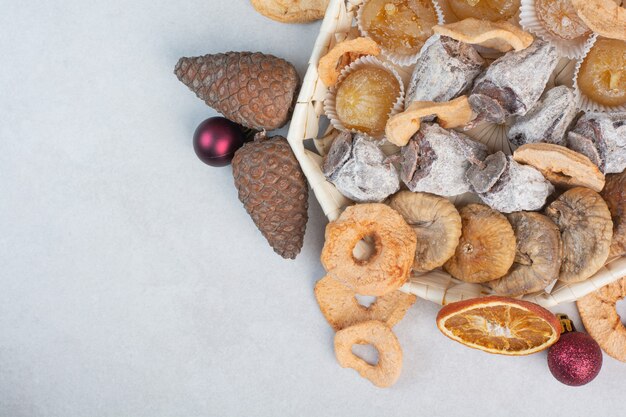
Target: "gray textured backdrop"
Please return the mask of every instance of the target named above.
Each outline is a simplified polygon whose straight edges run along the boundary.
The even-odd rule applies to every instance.
[[[351,370],[339,368],[334,358],[331,330],[319,312],[311,289],[324,272],[319,262],[325,220],[313,196],[310,200],[310,217],[303,251],[296,261],[284,261],[272,252],[238,201],[229,168],[213,169],[197,161],[191,146],[191,133],[200,121],[215,114],[175,79],[172,70],[179,56],[234,50],[259,50],[291,60],[303,76],[319,25],[283,25],[259,16],[246,0],[128,1],[0,1],[0,370],[0,416],[306,416],[455,415],[473,413],[489,416],[516,415],[615,415],[622,410],[626,366],[606,356],[604,368],[596,381],[583,388],[567,388],[554,380],[547,369],[545,353],[519,358],[492,356],[457,345],[438,333],[434,321],[438,307],[422,300],[395,329],[404,349],[404,370],[398,383],[390,390],[378,390]],[[573,304],[558,310],[575,313]]]

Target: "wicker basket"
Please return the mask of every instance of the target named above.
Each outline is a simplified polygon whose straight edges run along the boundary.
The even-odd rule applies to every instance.
[[[334,133],[330,127],[321,133],[324,99],[328,88],[319,79],[317,68],[319,60],[334,44],[354,35],[353,21],[356,11],[363,0],[330,0],[328,8],[310,58],[308,67],[294,111],[288,136],[288,140],[316,197],[329,221],[335,220],[345,208],[353,203],[340,194],[332,184],[327,182],[321,170],[322,159],[334,137]],[[425,299],[442,305],[447,303],[490,294],[491,290],[486,286],[461,282],[439,269],[425,274],[413,276],[401,289]],[[626,257],[613,259],[592,277],[583,282],[572,284],[558,283],[548,291],[528,295],[523,298],[546,307],[552,307],[562,303],[571,302],[626,275]],[[476,139],[483,141],[493,150],[501,149],[510,153],[510,148],[506,140],[494,141],[490,138],[498,137],[498,132],[494,135],[495,126],[482,126],[468,133]],[[571,81],[573,70],[573,63],[566,61],[561,63],[551,81],[555,84],[566,84]],[[304,142],[310,138],[318,153],[305,148]],[[467,202],[467,197],[451,199],[456,204]],[[446,3],[439,1],[440,6],[446,11]]]

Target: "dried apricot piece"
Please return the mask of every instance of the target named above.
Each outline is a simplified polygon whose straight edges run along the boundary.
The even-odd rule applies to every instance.
[[[611,174],[606,177],[606,184],[601,194],[607,204],[613,220],[613,236],[610,251],[610,256],[621,256],[626,255],[626,171],[619,174]]]
[[[271,19],[284,23],[304,23],[322,19],[324,16],[329,0],[251,0],[253,7],[261,14]]]
[[[545,213],[559,228],[563,245],[563,258],[560,270],[559,280],[568,283],[583,281],[595,274],[605,263],[608,257],[613,233],[613,225],[608,207],[599,194],[587,188],[579,187],[568,190],[546,208]]]
[[[325,85],[329,87],[335,85],[342,69],[360,57],[366,55],[376,56],[380,54],[380,47],[370,38],[359,37],[354,39],[345,40],[337,44],[331,49],[319,60],[318,71],[320,78]]]
[[[517,212],[506,215],[513,228],[516,240],[516,251],[514,263],[506,275],[499,279],[487,283],[497,295],[517,296],[542,290],[559,277],[562,254],[562,245],[559,228],[549,218],[541,214],[533,212]]]
[[[596,165],[591,162],[589,158],[579,153],[559,145],[546,143],[533,143],[523,145],[516,150],[513,155],[513,159],[520,163],[530,165],[539,170],[549,181],[555,185],[569,188],[579,186],[587,187],[599,192],[604,186],[605,180],[604,176]]]
[[[514,262],[516,250],[516,240],[511,224],[503,215],[487,206],[480,204],[470,204],[459,210],[462,221],[462,235],[453,257],[444,264],[444,269],[456,278],[466,282],[479,283],[490,281],[505,275]]]
[[[449,4],[455,14],[459,19],[463,19],[471,17],[480,19],[493,21],[508,20],[516,14],[520,6],[520,0],[449,0]]]
[[[608,106],[618,106],[626,104],[626,41],[622,41],[613,39],[598,39],[582,62],[578,73],[577,82],[580,91],[586,96],[597,103]]]
[[[433,27],[433,32],[440,35],[449,37],[462,42],[481,46],[497,50],[501,52],[507,52],[513,49],[517,51],[524,49],[531,45],[534,39],[531,34],[508,22],[494,22],[472,18],[468,18],[461,21],[437,26]]]
[[[384,388],[392,386],[400,376],[402,368],[402,349],[395,335],[389,327],[380,321],[367,321],[342,329],[336,333],[334,341],[335,354],[340,366],[354,369],[363,377],[369,380],[378,387]],[[378,359],[377,365],[372,365],[357,356],[351,351],[354,344],[371,344],[378,350]]]
[[[612,357],[626,363],[626,328],[616,310],[616,302],[626,297],[626,276],[581,298],[577,302],[577,307],[586,330],[606,353]]]
[[[452,203],[447,199],[427,193],[415,193],[408,191],[401,191],[392,197],[388,205],[402,215],[405,220],[415,232],[417,239],[417,245],[413,269],[418,272],[426,272],[442,266],[447,260],[453,256],[461,235],[461,217]]]
[[[320,310],[333,329],[337,331],[363,321],[376,320],[382,321],[391,328],[403,318],[407,311],[418,299],[415,295],[407,294],[397,290],[379,297],[368,307],[361,305],[355,297],[356,293],[330,276],[327,275],[316,283],[315,294]]]

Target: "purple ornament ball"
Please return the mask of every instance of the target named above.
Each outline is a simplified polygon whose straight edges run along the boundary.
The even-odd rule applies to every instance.
[[[579,386],[587,384],[597,376],[602,366],[602,352],[596,341],[586,333],[578,332],[569,332],[561,335],[560,339],[554,345],[549,348],[548,355],[548,365],[551,372],[556,379],[564,384],[572,386]]]
[[[203,121],[196,129],[194,133],[193,140],[194,151],[200,160],[209,165],[215,167],[220,167],[228,165],[233,158],[235,153],[245,143],[245,137],[239,125],[223,117],[213,117]]]

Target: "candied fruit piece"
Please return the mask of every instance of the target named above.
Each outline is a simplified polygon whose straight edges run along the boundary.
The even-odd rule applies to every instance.
[[[431,0],[370,0],[362,6],[361,25],[371,38],[388,51],[403,55],[412,55],[418,53],[427,38],[432,35],[432,27],[438,24],[436,12]]]
[[[508,20],[516,14],[520,6],[520,0],[449,0],[450,7],[460,20],[471,17],[480,19],[493,21]]]
[[[591,31],[587,26],[580,18],[577,14],[570,0],[535,0],[535,7],[537,18],[545,30],[549,33],[560,38],[569,40],[577,38],[591,33]]]
[[[388,116],[400,92],[400,86],[396,77],[389,71],[376,67],[364,67],[352,71],[338,86],[336,96],[336,112],[339,119],[347,129],[354,129],[375,137],[383,135]]]
[[[593,46],[583,61],[579,70],[577,83],[579,88],[582,93],[592,100],[600,104],[608,106],[617,106],[626,104],[626,42],[612,39],[600,39]]]

